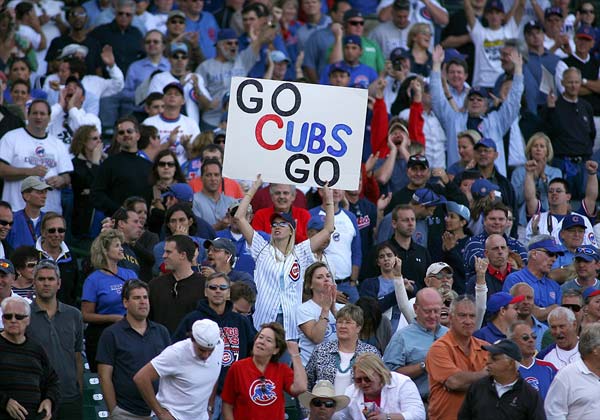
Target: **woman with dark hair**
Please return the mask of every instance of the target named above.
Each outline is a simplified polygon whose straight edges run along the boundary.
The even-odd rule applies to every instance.
[[[471,216],[469,209],[465,206],[449,200],[446,204],[445,231],[442,235],[442,245],[443,257],[442,261],[453,267],[454,271],[453,276],[454,279],[453,288],[457,293],[461,294],[465,293],[465,287],[467,280],[464,265],[464,259],[463,252],[466,244],[472,236],[471,232],[467,226]]]
[[[196,237],[197,227],[192,209],[188,203],[177,203],[170,207],[165,214],[165,222],[164,226],[166,238],[172,235],[185,235],[190,237],[196,243],[198,250],[198,255],[196,259],[198,267],[206,258],[206,254],[204,244],[205,238]],[[162,241],[155,245],[153,252],[155,258],[155,262],[153,268],[153,273],[158,274],[164,270],[163,264],[163,257],[165,241]]]
[[[33,70],[30,63],[27,59],[20,57],[11,57],[8,62],[7,66],[9,71],[6,73],[8,80],[8,85],[9,89],[6,89],[4,93],[4,99],[6,103],[13,103],[13,101],[10,92],[10,87],[18,80],[22,80],[28,83],[31,91],[32,77]]]
[[[384,316],[379,308],[377,299],[369,296],[363,296],[355,303],[363,310],[364,318],[363,326],[361,329],[359,336],[360,340],[377,348],[381,354],[383,354],[392,336],[392,326],[390,320],[385,316]]]
[[[24,298],[32,300],[34,295],[34,289],[33,285],[34,277],[34,270],[39,258],[39,252],[35,247],[29,246],[20,246],[13,252],[10,259],[14,266],[15,270],[15,280],[12,287],[12,292]]]
[[[162,202],[162,194],[167,191],[167,188],[173,184],[178,183],[186,183],[186,179],[184,175],[175,153],[169,149],[166,149],[159,152],[155,158],[149,178],[149,182],[153,187],[153,202],[157,201]]]
[[[74,201],[73,206],[72,229],[73,235],[78,238],[85,237],[90,238],[95,236],[99,231],[99,222],[105,217],[102,213],[95,209],[91,199],[91,190],[94,180],[97,176],[100,164],[103,159],[103,153],[102,149],[103,145],[100,134],[94,125],[83,125],[78,128],[73,135],[72,142],[70,146],[70,153],[75,156],[72,160],[74,170],[71,174],[71,183],[73,191]]]
[[[336,338],[335,327],[335,318],[337,311],[343,305],[336,305],[336,286],[327,265],[322,262],[316,262],[307,267],[304,277],[304,295],[307,299],[298,307],[296,315],[299,332],[299,345],[301,352],[302,364],[307,364],[315,347],[322,342],[331,340]]]
[[[221,396],[223,403],[222,414],[224,420],[243,419],[283,419],[285,412],[285,400],[284,391],[294,398],[307,390],[307,378],[305,370],[300,360],[298,344],[293,341],[286,342],[286,334],[280,323],[272,322],[262,325],[255,339],[252,351],[252,356],[236,362],[231,366],[227,374]],[[293,370],[286,364],[278,362],[286,350],[290,351],[293,362]]]

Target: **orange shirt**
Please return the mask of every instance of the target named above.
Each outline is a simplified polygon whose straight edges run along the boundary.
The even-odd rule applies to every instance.
[[[240,185],[234,180],[229,178],[223,177],[223,183],[225,191],[224,190],[225,195],[238,199],[244,197],[244,193]],[[194,193],[199,192],[203,190],[203,185],[201,177],[195,177],[188,182]],[[218,192],[223,192],[221,187]]]
[[[447,379],[457,373],[465,371],[476,372],[481,370],[486,366],[488,351],[481,349],[481,345],[489,345],[486,341],[471,337],[470,348],[470,354],[466,355],[459,346],[451,330],[433,343],[426,357],[426,365],[428,373],[430,390],[429,403],[429,419],[434,420],[456,420],[460,408],[467,392],[457,392],[447,390],[444,384]]]

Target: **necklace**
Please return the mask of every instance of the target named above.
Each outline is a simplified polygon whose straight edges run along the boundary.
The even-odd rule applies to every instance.
[[[356,358],[356,351],[353,355],[347,368],[342,370],[341,365],[341,358],[339,352],[335,353],[336,361],[336,367],[339,372],[343,374],[347,373],[353,366]]]

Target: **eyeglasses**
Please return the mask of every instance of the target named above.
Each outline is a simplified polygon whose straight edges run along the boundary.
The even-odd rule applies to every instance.
[[[29,262],[25,264],[25,267],[29,269],[35,268],[35,267],[37,264],[37,262]]]
[[[29,316],[25,314],[6,313],[4,313],[3,312],[2,317],[4,320],[12,320],[14,317],[15,319],[20,321],[25,319]]]
[[[12,221],[0,220],[0,226],[13,226],[14,222],[15,221]]]
[[[567,192],[563,189],[556,189],[550,188],[549,190],[548,188],[548,193],[552,194],[553,193],[558,193],[556,194],[563,193]]]
[[[132,15],[132,13],[128,12],[117,12],[117,15],[120,16],[124,16],[131,17]]]
[[[178,296],[178,292],[177,288],[178,286],[178,282],[176,281],[173,285],[173,287],[171,291],[171,294],[173,298],[177,298]]]
[[[171,57],[176,60],[184,60],[188,58],[188,56],[184,54],[175,54],[171,56]]]
[[[58,233],[62,234],[66,232],[66,229],[64,228],[49,228],[48,230],[47,228],[47,233],[52,234]]]
[[[561,306],[565,308],[571,309],[575,313],[580,311],[583,308],[579,305],[575,304],[562,304]]]
[[[364,382],[365,384],[369,384],[373,381],[371,379],[365,376],[366,377],[356,377],[355,375],[354,381],[356,384],[360,384]]]
[[[153,39],[152,39],[145,40],[145,43],[148,44],[160,44],[161,42],[161,40]]]
[[[229,289],[229,285],[224,284],[218,285],[210,284],[212,285],[208,285],[205,287],[213,291],[219,290],[224,291]]]
[[[365,21],[348,21],[347,23],[350,25],[355,26],[364,26]]]
[[[158,164],[159,167],[176,167],[176,163],[173,161],[159,161]]]
[[[336,406],[336,402],[331,400],[324,401],[320,399],[316,398],[312,400],[311,400],[310,404],[315,407],[320,408],[318,407],[324,406],[327,408],[333,408]]]
[[[177,24],[185,24],[185,20],[179,19],[173,19],[168,22],[168,23]]]
[[[276,227],[285,227],[289,226],[289,223],[287,222],[272,222],[271,225],[271,227],[275,228]]]
[[[449,279],[453,278],[453,276],[452,274],[444,273],[438,273],[431,276],[434,277],[439,280],[445,279]]]
[[[125,130],[118,130],[118,135],[133,134],[135,133],[135,129],[131,128],[129,128]]]
[[[522,340],[525,341],[529,341],[530,339],[535,340],[537,339],[537,334],[533,333],[529,334],[531,335],[525,334],[524,333],[521,337]]]

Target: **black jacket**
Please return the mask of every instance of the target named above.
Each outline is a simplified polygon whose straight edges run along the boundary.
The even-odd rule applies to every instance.
[[[484,378],[472,384],[469,389],[458,414],[458,420],[478,419],[493,420],[517,420],[521,419],[526,420],[545,420],[546,417],[543,406],[543,401],[539,393],[519,376],[519,377],[513,388],[505,393],[499,399],[494,384],[493,379],[489,377]]]

